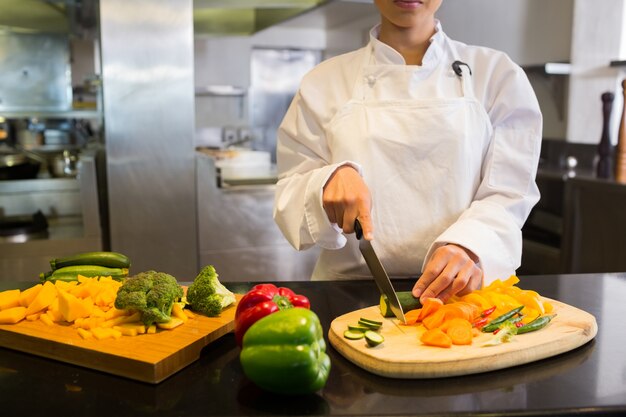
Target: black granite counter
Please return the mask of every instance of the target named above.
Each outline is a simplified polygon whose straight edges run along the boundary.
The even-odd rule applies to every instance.
[[[552,358],[504,370],[467,376],[428,380],[401,380],[378,377],[355,366],[329,346],[332,370],[325,388],[316,394],[299,397],[281,397],[263,392],[250,383],[242,372],[233,335],[229,334],[206,347],[199,360],[158,385],[150,385],[6,349],[0,349],[0,414],[5,416],[157,416],[260,415],[505,415],[525,416],[546,415],[626,415],[626,274],[523,276],[519,287],[536,290],[542,295],[559,300],[592,313],[597,319],[599,328],[597,338],[580,348]],[[333,318],[353,310],[376,304],[378,297],[373,281],[343,281],[339,282],[291,282],[283,284],[308,297],[326,332]],[[408,290],[414,281],[395,281],[396,290]],[[238,292],[246,291],[250,284],[233,284],[230,288]],[[2,282],[0,290],[18,287],[18,283]]]

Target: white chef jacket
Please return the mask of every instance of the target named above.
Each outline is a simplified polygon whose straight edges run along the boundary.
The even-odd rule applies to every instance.
[[[522,243],[521,228],[540,194],[535,182],[542,132],[542,118],[536,97],[524,72],[504,53],[483,47],[471,46],[449,39],[437,21],[436,32],[432,37],[421,66],[407,66],[402,56],[392,48],[378,40],[379,25],[371,30],[369,43],[364,48],[326,60],[305,76],[278,130],[277,157],[279,179],[275,195],[274,219],[286,238],[296,249],[301,250],[317,245],[322,248],[312,279],[345,279],[371,277],[353,236],[345,236],[338,226],[330,223],[322,205],[323,186],[339,166],[350,164],[362,174],[372,193],[374,232],[373,244],[390,277],[418,276],[436,248],[449,243],[458,244],[476,253],[486,282],[512,275],[520,264]],[[341,128],[341,138],[333,129],[355,104],[362,105],[360,83],[370,83],[375,104],[399,102],[439,103],[465,96],[477,103],[484,115],[486,138],[462,149],[466,157],[446,163],[444,154],[426,154],[421,158],[411,157],[411,163],[416,165],[415,183],[420,186],[395,189],[392,166],[403,172],[413,169],[404,162],[405,154],[389,152],[364,159],[357,150],[370,145],[362,141],[361,122]],[[450,66],[457,60],[467,63],[464,84]],[[440,174],[428,175],[441,167],[455,180],[442,183]],[[396,83],[388,75],[399,71],[405,81]],[[416,140],[413,151],[418,156],[421,149],[429,149]],[[376,117],[376,110],[360,118]],[[412,197],[393,200],[394,195]],[[418,170],[422,161],[427,169]],[[468,117],[481,118],[468,112]],[[378,81],[379,89],[371,87]],[[368,180],[377,183],[377,189]],[[469,196],[459,200],[458,195]]]

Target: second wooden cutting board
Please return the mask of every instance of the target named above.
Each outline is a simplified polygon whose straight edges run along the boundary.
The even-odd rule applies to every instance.
[[[572,306],[553,300],[549,300],[554,306],[554,311],[557,315],[547,327],[539,331],[514,337],[511,342],[491,347],[482,346],[492,335],[482,334],[474,338],[471,346],[453,346],[449,349],[422,345],[418,338],[423,331],[423,326],[403,326],[396,318],[383,319],[377,305],[352,312],[336,318],[331,324],[329,331],[329,340],[332,346],[346,358],[360,367],[378,375],[395,378],[436,378],[470,374],[497,370],[527,363],[557,355],[579,347],[594,338],[597,332],[597,324],[593,315]],[[344,339],[343,334],[350,324],[356,324],[361,317],[385,321],[380,332],[386,340],[377,347],[368,347],[364,339],[356,340]]]
[[[203,348],[210,343],[233,330],[236,305],[225,308],[219,317],[207,317],[197,314],[195,318],[172,330],[160,330],[155,334],[144,334],[132,337],[123,336],[119,339],[111,339],[97,340],[93,338],[85,340],[81,338],[73,326],[59,324],[48,326],[39,320],[31,322],[25,320],[13,325],[0,325],[0,346],[133,379],[150,383],[159,383],[198,359]],[[241,295],[236,294],[237,301],[241,299]]]

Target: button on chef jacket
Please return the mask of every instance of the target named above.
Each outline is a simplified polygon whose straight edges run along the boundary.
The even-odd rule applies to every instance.
[[[364,48],[323,61],[305,76],[278,130],[277,145],[278,180],[274,205],[274,220],[288,241],[299,251],[318,245],[322,249],[311,279],[360,279],[371,277],[353,234],[346,236],[338,225],[330,223],[322,205],[323,187],[334,171],[342,165],[351,165],[361,174],[372,195],[373,246],[391,277],[418,277],[437,247],[452,243],[468,248],[478,256],[485,283],[510,276],[520,266],[522,243],[521,228],[540,195],[535,180],[541,142],[542,118],[536,97],[523,70],[504,53],[483,47],[471,46],[449,39],[438,22],[421,66],[408,65],[397,51],[378,40],[379,25],[370,30],[370,41]],[[451,65],[457,60],[463,62],[461,75],[456,74]]]

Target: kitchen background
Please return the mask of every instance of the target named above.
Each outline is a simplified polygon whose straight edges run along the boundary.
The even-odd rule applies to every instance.
[[[214,264],[224,281],[307,280],[317,256],[315,249],[298,253],[285,242],[272,219],[276,130],[303,74],[323,59],[363,46],[378,15],[371,1],[253,0],[58,0],[2,0],[0,8],[0,277],[31,281],[48,268],[48,259],[81,251],[104,249],[123,252],[132,258],[134,271],[153,269],[169,272],[183,280],[190,280],[202,265]],[[623,105],[621,81],[626,75],[626,6],[623,0],[586,1],[582,0],[473,0],[445,0],[438,15],[446,32],[454,39],[504,50],[527,71],[544,113],[544,143],[538,180],[544,196],[524,228],[525,248],[522,273],[584,272],[585,266],[573,263],[582,249],[573,243],[584,241],[568,224],[583,211],[571,215],[574,193],[566,189],[592,175],[604,121],[600,96],[605,90],[615,93],[607,133],[615,146]],[[618,200],[623,185],[601,193],[615,209],[614,216],[599,215],[615,226],[624,224]],[[594,244],[600,248],[625,245],[614,240],[603,242],[594,222]]]

